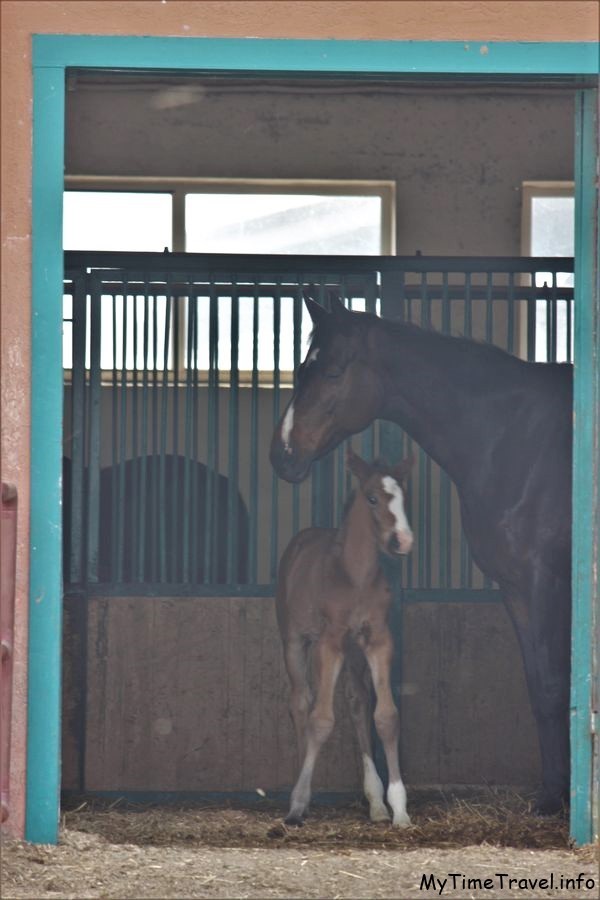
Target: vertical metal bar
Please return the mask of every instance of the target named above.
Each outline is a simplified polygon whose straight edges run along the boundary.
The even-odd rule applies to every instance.
[[[259,423],[259,384],[258,361],[258,339],[260,323],[259,306],[260,302],[258,285],[253,285],[252,354],[251,399],[250,422],[250,464],[249,519],[248,576],[249,584],[256,584],[258,579],[258,445]]]
[[[430,457],[421,450],[419,456],[419,587],[431,587],[432,548],[431,543],[432,528],[431,521],[431,482],[432,474]],[[431,327],[431,304],[428,290],[427,273],[422,271],[420,292],[421,302],[421,327],[427,328]]]
[[[301,277],[296,279],[299,285],[293,292],[293,367],[294,374],[297,371],[301,361],[301,339],[302,327],[303,305],[301,291],[302,279]],[[292,533],[296,534],[299,529],[300,515],[300,490],[298,484],[294,484],[292,488]]]
[[[174,583],[181,577],[179,564],[181,543],[179,508],[180,500],[179,477],[179,383],[180,361],[180,298],[173,294],[172,299],[172,314],[173,318],[172,345],[173,349],[172,370],[172,394],[171,398],[172,418],[172,441],[171,454],[172,462],[169,487],[168,500],[171,511],[170,527],[167,532],[167,575],[169,582]]]
[[[215,571],[213,563],[213,545],[215,541],[215,510],[219,508],[215,497],[218,480],[219,414],[219,326],[218,297],[216,286],[211,282],[209,289],[210,304],[209,315],[209,371],[208,394],[208,445],[207,449],[206,498],[204,530],[204,583],[208,584],[215,581]]]
[[[168,393],[169,385],[168,366],[170,342],[172,298],[169,283],[166,287],[165,329],[163,349],[163,363],[161,387],[160,434],[160,441],[158,475],[158,535],[159,581],[163,583],[167,582],[167,550],[166,541],[167,521],[166,470],[166,459],[168,416]]]
[[[514,353],[515,327],[515,273],[511,271],[509,273],[507,323],[507,349],[509,353]]]
[[[537,331],[537,274],[534,270],[531,274],[532,291],[527,300],[527,361],[535,361],[535,355]]]
[[[147,508],[149,479],[148,474],[148,379],[149,361],[149,310],[147,281],[145,280],[143,286],[143,331],[142,340],[143,344],[142,401],[140,448],[140,513],[138,525],[138,562],[137,581],[147,581],[146,574]]]
[[[469,548],[462,528],[461,527],[460,548],[460,586],[471,588],[472,584],[472,565]],[[468,338],[472,337],[472,305],[471,282],[471,271],[465,272],[465,296],[464,301],[463,334]]]
[[[112,338],[111,419],[112,428],[111,437],[111,486],[110,507],[111,541],[109,575],[110,581],[115,581],[119,540],[117,520],[118,508],[118,489],[117,472],[119,421],[119,393],[118,389],[119,377],[117,363],[117,298],[114,292],[111,298]]]
[[[196,311],[190,292],[186,298],[187,306],[186,362],[185,381],[184,439],[183,488],[181,499],[182,509],[175,509],[176,516],[182,515],[183,520],[182,535],[182,558],[181,579],[183,583],[189,583],[191,579],[190,565],[191,561],[191,506],[194,505],[191,488],[191,473],[190,468],[193,451],[193,413],[195,402],[195,392],[193,387],[194,373],[193,361],[195,344],[197,343],[197,328]],[[178,296],[177,300],[178,304],[182,298]]]
[[[494,335],[493,312],[493,273],[488,271],[486,281],[486,310],[485,333],[485,338],[488,343],[493,343]],[[493,581],[486,575],[484,575],[483,582],[483,587],[487,589],[492,588]]]
[[[136,288],[126,283],[125,288],[125,296],[131,296],[132,320],[132,337],[133,341],[132,356],[131,386],[130,390],[131,398],[131,454],[132,460],[130,470],[131,474],[130,479],[131,498],[130,503],[131,526],[129,532],[131,536],[127,538],[131,555],[131,564],[130,579],[133,581],[137,580],[138,562],[138,545],[133,535],[138,533],[140,518],[139,465],[138,450],[138,376],[137,372],[138,330],[137,303]]]
[[[228,449],[228,486],[227,509],[227,544],[226,579],[228,584],[238,583],[238,571],[237,562],[239,555],[238,501],[239,455],[239,298],[238,286],[232,286],[231,299],[230,350],[229,428]]]
[[[556,271],[552,271],[552,283],[550,299],[550,354],[548,358],[548,362],[556,362],[557,356],[557,293],[557,276]]]
[[[124,581],[124,545],[126,538],[126,525],[124,518],[127,510],[126,497],[125,463],[126,459],[127,397],[127,356],[128,318],[127,298],[124,284],[123,286],[122,301],[122,348],[120,398],[120,422],[118,454],[118,486],[115,505],[113,511],[116,518],[117,546],[116,581],[120,583]],[[113,473],[113,479],[117,480],[117,469]]]
[[[83,581],[85,568],[84,557],[84,532],[86,493],[84,489],[85,461],[86,405],[85,407],[86,381],[85,354],[86,349],[87,305],[84,272],[77,272],[73,279],[73,328],[72,411],[71,468],[71,520],[64,525],[70,532],[69,581],[77,583]]]
[[[158,345],[158,305],[159,295],[152,293],[152,358],[153,362],[152,379],[152,419],[151,436],[152,450],[150,512],[149,521],[150,532],[149,543],[150,551],[149,579],[154,583],[158,582],[159,559],[158,523],[159,517],[159,473],[158,469],[159,449],[159,395],[160,391]]]
[[[91,276],[90,338],[90,356],[89,413],[88,486],[89,498],[87,532],[87,581],[98,582],[99,544],[100,493],[100,477],[101,381],[100,355],[101,343],[101,282],[100,277]]]
[[[451,582],[451,488],[449,476],[440,469],[439,516],[439,586],[444,587],[449,587]],[[442,272],[442,330],[444,334],[451,334],[451,312],[449,295],[448,272]]]
[[[279,286],[273,290],[273,353],[274,359],[273,382],[273,428],[277,424],[280,414],[280,341],[281,319],[281,293]],[[277,575],[279,550],[278,545],[279,517],[279,480],[273,471],[272,478],[271,507],[271,533],[270,556],[270,582],[275,582]]]
[[[200,383],[198,356],[200,337],[199,297],[190,282],[188,302],[188,308],[193,303],[194,338],[192,342],[192,356],[187,363],[192,371],[192,458],[193,462],[191,482],[190,501],[192,505],[190,530],[191,560],[191,580],[196,584],[200,582],[201,556],[199,535],[201,510],[199,500],[200,495],[199,484],[200,473],[199,458],[199,437],[198,418],[200,402]]]

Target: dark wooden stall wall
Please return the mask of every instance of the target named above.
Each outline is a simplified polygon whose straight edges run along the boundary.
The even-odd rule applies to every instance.
[[[91,791],[267,791],[290,788],[297,772],[295,741],[287,707],[288,687],[272,598],[135,598],[89,599],[87,654],[87,734],[85,750],[85,789]],[[539,776],[536,739],[515,640],[505,610],[498,604],[422,604],[406,606],[403,631],[402,720],[401,750],[405,777],[410,784],[534,784]],[[316,790],[345,791],[361,789],[360,757],[345,708],[344,691],[338,690],[336,728],[319,762],[315,780]],[[76,720],[73,699],[83,681],[73,668],[67,641],[65,667],[65,727],[63,759],[63,788],[77,788]]]

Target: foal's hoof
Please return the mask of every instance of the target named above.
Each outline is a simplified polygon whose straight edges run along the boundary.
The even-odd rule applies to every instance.
[[[371,822],[390,822],[390,814],[385,806],[378,807],[371,808],[369,815]]]
[[[402,813],[404,814],[395,815],[393,819],[393,826],[397,828],[402,828],[411,827],[412,823],[407,813]]]
[[[304,823],[302,815],[295,813],[289,813],[284,821],[286,825],[289,825],[297,827],[303,827]]]

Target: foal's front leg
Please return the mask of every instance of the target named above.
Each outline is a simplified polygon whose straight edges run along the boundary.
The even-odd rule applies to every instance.
[[[372,634],[364,650],[370,669],[377,699],[374,715],[375,726],[383,745],[387,764],[389,781],[387,793],[387,800],[393,812],[393,825],[400,827],[405,827],[411,824],[406,808],[406,792],[400,773],[398,753],[399,725],[399,715],[393,699],[390,682],[391,665],[393,653],[393,643],[388,627],[384,625]]]
[[[343,663],[343,655],[341,647],[341,641],[337,635],[325,632],[315,646],[314,653],[316,676],[316,698],[314,706],[309,716],[306,734],[305,754],[300,774],[292,792],[290,810],[285,820],[287,824],[300,825],[311,798],[311,785],[314,768],[320,749],[331,733],[334,723],[334,695],[336,682]]]

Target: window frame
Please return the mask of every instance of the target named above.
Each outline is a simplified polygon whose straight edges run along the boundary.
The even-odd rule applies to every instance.
[[[186,196],[192,193],[225,193],[317,195],[322,196],[378,196],[381,200],[380,229],[380,256],[396,256],[396,184],[395,180],[319,179],[255,179],[210,177],[117,176],[65,175],[64,191],[119,193],[167,193],[172,195],[171,220],[171,252],[186,252],[186,233],[185,206]],[[185,383],[187,368],[183,356],[175,362],[178,382]],[[179,323],[179,347],[186,347],[186,319],[181,315]],[[252,371],[239,371],[239,387],[251,386]],[[259,378],[262,386],[272,386],[272,373],[268,370],[259,370]],[[281,370],[281,383],[293,383],[293,371]],[[103,383],[112,380],[112,370],[103,369],[101,375]],[[73,369],[63,366],[65,382],[70,383]],[[133,381],[135,371],[140,371],[135,368],[127,369],[127,379]],[[205,370],[199,372],[201,383],[209,381]],[[227,383],[228,370],[222,370],[223,384]]]
[[[186,252],[185,239],[185,197],[191,193],[246,193],[336,196],[379,196],[381,200],[381,244],[379,256],[396,255],[396,184],[395,180],[369,179],[271,179],[267,178],[249,179],[244,178],[200,177],[195,178],[154,176],[80,175],[71,174],[65,176],[64,191],[146,192],[171,193],[173,198],[172,213],[172,252]]]

